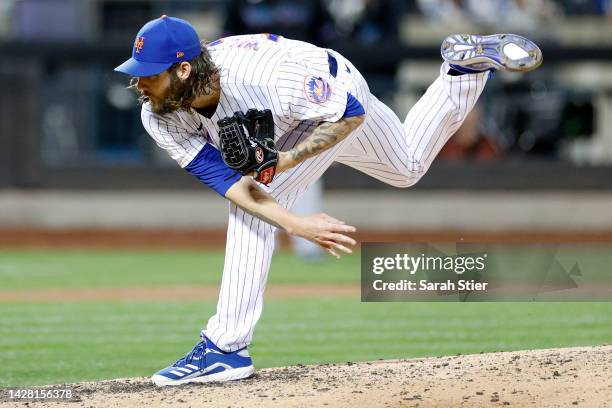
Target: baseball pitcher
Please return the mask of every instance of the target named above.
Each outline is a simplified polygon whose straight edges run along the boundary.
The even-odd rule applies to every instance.
[[[159,386],[199,382],[235,380],[250,376],[254,369],[247,349],[262,311],[264,290],[275,242],[275,229],[281,228],[318,244],[334,255],[350,251],[355,242],[344,234],[355,229],[325,215],[299,217],[288,211],[296,200],[318,179],[333,162],[340,162],[395,187],[410,187],[421,178],[445,143],[459,127],[478,99],[494,70],[529,71],[540,65],[542,58],[539,48],[528,39],[510,33],[487,36],[453,35],[444,40],[441,49],[443,60],[438,76],[402,122],[392,110],[370,93],[367,83],[354,65],[336,51],[270,34],[259,34],[229,37],[203,44],[193,27],[185,20],[163,16],[144,25],[136,36],[131,58],[115,69],[133,77],[132,83],[141,95],[143,125],[152,138],[183,168],[230,201],[225,261],[217,310],[201,333],[201,341],[185,356],[153,375],[152,381]]]

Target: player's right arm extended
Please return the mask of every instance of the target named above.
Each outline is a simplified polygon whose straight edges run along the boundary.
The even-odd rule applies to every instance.
[[[313,133],[295,147],[287,152],[279,152],[278,163],[276,167],[277,173],[291,168],[296,166],[307,159],[316,155],[332,147],[342,141],[364,121],[365,115],[360,116],[344,117],[335,122],[323,122],[314,129]]]
[[[356,241],[344,233],[355,232],[356,228],[325,214],[318,214],[306,216],[302,216],[295,214],[281,206],[268,194],[264,191],[249,177],[242,177],[239,181],[233,184],[225,193],[226,198],[246,211],[270,224],[283,229],[293,235],[302,237],[320,246],[339,259],[339,251],[351,253],[350,247],[355,245]]]

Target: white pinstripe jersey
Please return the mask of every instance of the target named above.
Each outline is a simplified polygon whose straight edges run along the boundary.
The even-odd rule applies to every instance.
[[[167,151],[172,158],[185,168],[208,142],[218,148],[218,132],[217,121],[238,111],[246,112],[249,108],[270,109],[273,113],[276,141],[306,120],[335,122],[343,116],[347,105],[347,94],[351,87],[347,75],[331,76],[328,51],[311,44],[268,34],[256,34],[229,37],[209,43],[208,47],[212,60],[220,71],[221,94],[219,104],[214,114],[210,119],[194,111],[178,111],[162,116],[153,113],[147,103],[142,106],[141,118],[145,128],[159,146]]]

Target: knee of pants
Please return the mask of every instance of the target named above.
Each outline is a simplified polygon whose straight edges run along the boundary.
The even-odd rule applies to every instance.
[[[399,188],[407,188],[412,186],[416,184],[423,176],[427,171],[431,163],[424,163],[420,161],[414,160],[411,163],[411,164],[402,169],[400,174],[402,177],[398,180],[394,180],[391,184]]]
[[[387,183],[395,187],[400,188],[407,188],[411,187],[417,183],[421,178],[425,172],[409,172],[406,174],[402,174],[402,178],[387,181]]]

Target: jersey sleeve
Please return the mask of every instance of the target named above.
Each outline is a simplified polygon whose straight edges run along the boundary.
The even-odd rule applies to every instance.
[[[161,116],[153,113],[145,103],[141,116],[144,127],[159,147],[167,151],[170,156],[183,168],[196,177],[204,184],[210,187],[219,194],[224,196],[228,189],[243,176],[226,166],[222,159],[219,151],[206,141],[201,127],[181,120],[175,115],[169,115]]]
[[[220,152],[210,144],[206,144],[196,156],[184,169],[195,176],[204,184],[210,187],[223,197],[228,189],[242,177],[241,174],[230,168],[223,162]]]
[[[279,66],[278,79],[276,88],[284,116],[297,121],[309,120],[334,122],[343,117],[347,108],[348,97],[349,93],[346,86],[330,73],[330,67],[326,59],[321,59],[320,63],[306,65],[296,62],[284,62]]]
[[[207,143],[205,136],[195,124],[188,124],[183,122],[175,115],[158,115],[152,112],[148,104],[144,104],[141,113],[141,119],[145,129],[159,147],[165,150],[169,155],[173,159],[183,168],[188,165]]]
[[[347,98],[347,105],[343,117],[354,117],[364,115],[365,111],[361,103],[350,93],[348,93]]]

